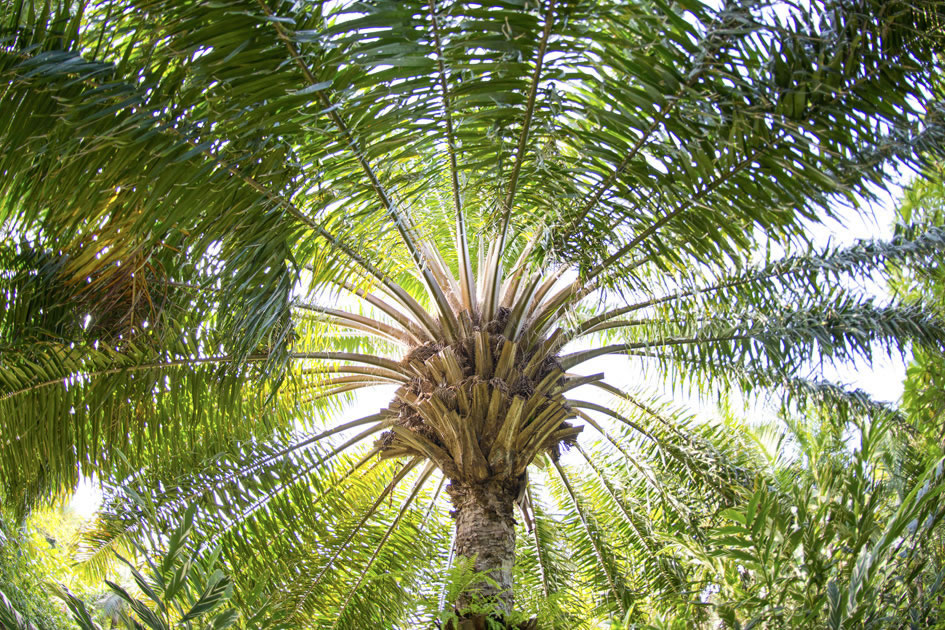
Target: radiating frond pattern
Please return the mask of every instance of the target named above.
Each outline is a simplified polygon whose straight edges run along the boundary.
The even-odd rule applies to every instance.
[[[869,283],[896,266],[940,262],[945,238],[940,227],[818,251],[806,243],[811,222],[855,212],[895,168],[919,165],[942,152],[942,106],[934,82],[945,43],[941,3],[868,0],[795,4],[580,0],[296,2],[277,0],[91,0],[80,2],[3,1],[0,47],[0,234],[8,237],[0,248],[0,485],[22,510],[91,473],[111,480],[108,508],[85,542],[89,565],[134,540],[147,526],[130,497],[147,497],[169,528],[190,505],[197,505],[200,536],[223,545],[243,609],[267,599],[266,619],[293,627],[391,627],[491,619],[524,629],[533,614],[557,628],[592,627],[613,615],[644,621],[653,610],[701,610],[695,603],[704,575],[665,542],[669,531],[702,541],[704,524],[751,492],[760,457],[745,457],[737,435],[660,398],[662,382],[711,396],[739,388],[801,406],[819,402],[851,415],[879,413],[882,405],[819,378],[817,365],[945,344],[942,318],[923,307],[873,297]],[[365,412],[360,394],[373,390],[388,398]]]

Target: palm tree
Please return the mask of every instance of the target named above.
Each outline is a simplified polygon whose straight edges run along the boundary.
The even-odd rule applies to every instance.
[[[747,481],[743,469],[703,438],[699,426],[656,402],[650,377],[705,389],[736,387],[776,391],[795,402],[826,391],[798,374],[819,362],[945,342],[941,322],[918,307],[874,303],[860,278],[892,261],[924,262],[940,254],[940,233],[816,252],[804,246],[808,223],[852,211],[884,182],[890,165],[913,164],[940,148],[940,113],[932,86],[943,44],[940,3],[817,1],[805,7],[757,2],[447,1],[108,0],[46,3],[5,0],[3,12],[0,213],[4,233],[0,379],[0,478],[6,500],[22,509],[91,473],[115,480],[112,519],[104,522],[91,558],[134,535],[138,500],[149,494],[169,520],[198,500],[204,537],[224,544],[243,604],[253,591],[270,595],[274,619],[353,628],[416,621],[408,601],[447,599],[460,614],[452,623],[516,618],[513,609],[553,605],[566,628],[613,613],[675,605],[695,610],[684,565],[659,553],[656,525],[697,533],[700,518],[727,504]],[[389,402],[376,413],[341,420],[354,392],[388,386]],[[631,357],[633,386],[586,371],[607,354]],[[466,569],[443,594],[436,585],[446,566]],[[607,480],[615,457],[634,484]],[[586,484],[596,484],[610,503],[589,501]],[[516,537],[515,505],[529,527]],[[570,448],[582,473],[560,456]]]
[[[943,414],[945,407],[941,385],[945,380],[945,364],[940,353],[926,351],[918,347],[913,353],[908,367],[903,396],[903,410],[921,430],[926,439],[926,447],[931,457],[943,455],[943,444],[942,437],[945,433]],[[936,163],[926,170],[923,178],[917,178],[906,192],[899,209],[899,218],[907,225],[900,230],[907,235],[918,226],[920,231],[930,225],[942,226],[945,221],[945,180],[942,163]],[[909,300],[929,304],[941,312],[945,303],[945,293],[942,288],[943,269],[939,264],[916,269],[906,266],[892,281],[892,289],[898,294],[907,295]]]

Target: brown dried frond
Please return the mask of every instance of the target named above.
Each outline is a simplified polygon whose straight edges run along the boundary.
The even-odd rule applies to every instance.
[[[428,343],[412,348],[401,361],[404,364],[408,364],[415,360],[422,363],[442,350],[443,346],[438,344]]]

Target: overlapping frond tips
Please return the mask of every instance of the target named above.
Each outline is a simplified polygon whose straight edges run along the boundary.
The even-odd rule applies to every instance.
[[[0,236],[15,236],[0,252],[0,484],[22,506],[90,471],[115,477],[105,517],[89,535],[91,562],[142,531],[130,492],[153,501],[166,524],[194,504],[201,538],[223,543],[244,607],[253,588],[269,597],[277,623],[358,628],[430,623],[438,614],[417,602],[437,600],[451,525],[443,501],[495,490],[510,534],[513,499],[536,521],[518,537],[523,606],[546,611],[556,627],[579,627],[664,606],[690,610],[705,571],[663,544],[667,538],[703,539],[699,526],[744,498],[756,480],[754,453],[745,454],[735,433],[579,372],[593,358],[614,353],[648,367],[639,373],[717,386],[776,390],[790,407],[820,405],[845,417],[893,420],[877,402],[796,372],[812,364],[945,345],[942,318],[922,306],[872,300],[864,286],[896,265],[940,264],[945,236],[938,228],[750,265],[757,244],[791,248],[804,240],[805,222],[842,213],[883,183],[890,163],[915,165],[941,150],[942,116],[933,84],[945,45],[940,2],[817,0],[806,6],[757,2],[534,0],[372,0],[365,2],[91,0],[0,3]],[[387,386],[393,392],[387,408],[348,416],[354,393]]]

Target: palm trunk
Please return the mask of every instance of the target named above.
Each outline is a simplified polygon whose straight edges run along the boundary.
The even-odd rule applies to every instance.
[[[493,480],[482,484],[468,485],[456,482],[450,484],[448,491],[455,509],[452,514],[455,519],[456,531],[454,549],[456,557],[474,558],[473,571],[487,573],[493,582],[485,581],[475,582],[460,594],[454,607],[461,612],[475,602],[484,602],[495,606],[496,612],[503,617],[509,616],[513,607],[512,576],[515,553],[515,523],[513,515],[513,507],[517,484],[506,480]]]

